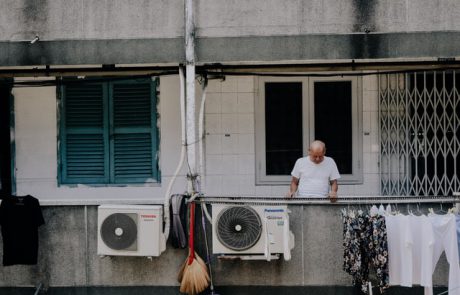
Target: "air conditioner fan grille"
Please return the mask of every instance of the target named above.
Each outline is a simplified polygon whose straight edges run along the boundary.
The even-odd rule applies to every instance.
[[[114,250],[130,250],[132,251],[137,250],[137,225],[135,220],[137,220],[137,214],[127,213],[114,213],[105,218],[102,223],[100,231],[100,234],[103,241],[108,247]]]
[[[224,209],[219,215],[217,219],[217,226],[216,231],[218,239],[223,245],[232,250],[239,251],[247,250],[256,244],[260,237],[262,232],[262,224],[258,213],[250,207],[244,206],[235,206]]]

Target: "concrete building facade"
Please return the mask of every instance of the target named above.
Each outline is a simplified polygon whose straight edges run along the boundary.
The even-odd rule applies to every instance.
[[[39,263],[34,266],[12,266],[0,268],[0,288],[9,294],[23,294],[40,285],[51,294],[116,294],[157,292],[178,294],[177,271],[188,253],[169,244],[161,256],[149,260],[144,257],[98,257],[97,252],[97,206],[101,204],[163,204],[168,185],[178,164],[181,151],[180,92],[178,68],[185,63],[183,1],[53,1],[5,0],[0,3],[0,86],[1,116],[8,116],[0,143],[9,153],[2,161],[2,189],[18,195],[32,195],[40,200],[46,223],[40,230]],[[460,5],[455,0],[437,1],[402,0],[398,1],[300,1],[222,1],[196,0],[194,4],[197,72],[196,97],[201,98],[203,75],[208,78],[204,122],[204,163],[202,192],[207,196],[282,197],[288,191],[289,175],[268,174],[266,98],[269,83],[297,83],[301,88],[301,155],[305,153],[309,142],[317,136],[320,113],[315,112],[315,83],[344,82],[350,84],[350,144],[352,158],[339,186],[339,196],[415,196],[450,195],[460,188],[458,173],[459,103],[456,82],[460,52]],[[157,179],[138,183],[69,183],[62,179],[62,125],[64,120],[62,82],[68,79],[128,79],[135,76],[154,80],[156,127],[158,131]],[[296,238],[291,261],[231,261],[212,257],[215,285],[228,294],[248,294],[256,291],[331,294],[339,292],[354,294],[350,276],[341,269],[343,264],[341,206],[325,204],[291,205],[291,228]],[[428,159],[434,153],[436,140],[444,144],[444,158],[433,159],[423,171],[413,145],[425,151]],[[443,259],[434,273],[436,285],[446,286],[448,264]],[[171,192],[180,194],[187,191],[186,169],[182,168]],[[431,118],[440,124],[416,127],[422,120],[408,118]],[[409,134],[423,130],[423,135],[410,137],[411,141],[398,140],[400,134]],[[402,289],[394,287],[388,292],[422,292],[420,288]],[[424,101],[423,107],[432,111],[417,112],[417,101]],[[440,173],[439,161],[453,164]],[[339,137],[344,130],[338,125],[331,137]],[[426,177],[435,189],[422,188]],[[431,134],[444,129],[440,138]],[[197,249],[205,257],[204,244]],[[435,93],[421,98],[417,93]],[[440,92],[442,103],[435,99]],[[402,120],[398,112],[407,113]]]

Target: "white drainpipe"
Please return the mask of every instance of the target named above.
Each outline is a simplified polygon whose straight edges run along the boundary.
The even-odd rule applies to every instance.
[[[195,30],[193,18],[193,0],[185,0],[185,46],[186,68],[186,124],[187,132],[186,136],[187,148],[187,155],[189,174],[189,185],[188,192],[192,194],[199,191],[199,188],[195,186],[197,174],[196,159],[196,125],[195,102]]]

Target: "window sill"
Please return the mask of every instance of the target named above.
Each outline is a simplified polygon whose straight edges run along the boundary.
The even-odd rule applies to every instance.
[[[118,204],[125,205],[123,204],[130,205],[160,205],[164,204],[164,199],[154,198],[156,199],[95,199],[61,199],[63,200],[55,199],[40,199],[40,205],[43,206],[97,206],[103,204]]]
[[[134,183],[114,184],[100,184],[96,183],[92,184],[85,184],[81,183],[77,184],[63,183],[58,184],[58,187],[75,188],[80,188],[89,187],[93,188],[102,187],[106,188],[115,187],[160,187],[162,183],[158,182],[149,182],[145,183]]]

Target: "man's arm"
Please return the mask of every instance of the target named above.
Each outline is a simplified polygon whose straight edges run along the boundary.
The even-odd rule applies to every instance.
[[[336,202],[337,198],[338,185],[337,180],[332,180],[331,182],[330,180],[331,187],[331,191],[329,193],[329,197],[331,202]]]
[[[293,176],[291,180],[290,186],[290,190],[286,196],[286,197],[291,198],[292,198],[297,191],[299,182],[299,179]]]

